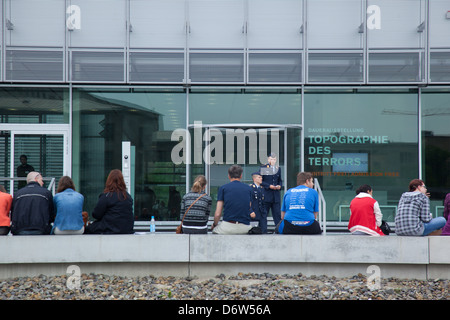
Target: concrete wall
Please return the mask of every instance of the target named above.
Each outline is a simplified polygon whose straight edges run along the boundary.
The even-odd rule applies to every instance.
[[[8,236],[0,238],[0,278],[7,278],[19,276],[54,275],[66,274],[68,265],[78,265],[83,273],[95,273],[134,276],[152,275],[157,276],[187,276],[212,277],[218,274],[257,273],[320,275],[343,277],[351,276],[359,273],[369,275],[367,267],[371,265],[379,265],[382,278],[450,279],[450,237],[410,237],[390,236],[381,238],[345,235],[308,236],[288,235],[181,235],[165,233],[138,235],[93,235],[71,236]]]

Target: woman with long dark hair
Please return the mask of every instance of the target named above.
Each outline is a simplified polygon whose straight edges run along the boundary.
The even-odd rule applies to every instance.
[[[109,174],[102,194],[100,194],[97,204],[92,213],[92,217],[96,219],[95,221],[87,226],[85,233],[90,234],[129,234],[133,233],[134,222],[132,208],[133,204],[133,200],[131,196],[126,190],[125,182],[121,171],[117,169],[113,169]]]
[[[52,230],[52,233],[57,235],[72,234],[83,234],[84,230],[84,223],[82,213],[84,198],[83,196],[75,190],[75,186],[73,181],[69,176],[64,176],[59,179],[56,195],[53,198],[54,205],[56,212],[56,216]]]

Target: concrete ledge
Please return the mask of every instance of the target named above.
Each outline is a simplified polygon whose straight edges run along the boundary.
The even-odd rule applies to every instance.
[[[439,237],[429,237],[429,246],[430,264],[450,264],[450,236],[441,236]]]
[[[343,235],[327,236],[267,235],[259,236],[237,235],[232,237],[220,235],[198,235],[190,239],[191,245],[190,262],[279,262],[344,263],[378,263],[401,264],[429,264],[428,238],[402,237],[384,237],[380,238],[359,236]]]
[[[74,264],[79,266],[82,273],[97,273],[136,276],[152,275],[159,276],[214,276],[218,274],[236,274],[241,272],[319,275],[324,274],[337,277],[350,276],[360,273],[365,274],[368,266],[374,264],[380,267],[382,278],[392,277],[422,279],[435,278],[450,279],[450,257],[447,252],[450,245],[450,237],[410,237],[390,236],[381,238],[346,235],[321,235],[311,236],[289,235],[179,235],[172,233],[159,233],[155,234],[129,235],[35,236],[0,236],[0,279],[19,276],[50,275],[66,274],[67,266]]]
[[[100,262],[104,263],[119,262],[189,262],[189,235],[152,234],[151,235],[84,235],[74,236],[70,235],[48,236],[7,236],[0,239],[0,264],[11,263],[61,263]]]

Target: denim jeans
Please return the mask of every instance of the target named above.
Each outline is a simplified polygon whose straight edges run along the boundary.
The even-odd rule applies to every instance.
[[[439,229],[443,228],[446,223],[446,219],[443,217],[436,217],[438,218],[433,218],[430,222],[426,223],[424,223],[424,229],[423,236],[426,236],[432,232]]]

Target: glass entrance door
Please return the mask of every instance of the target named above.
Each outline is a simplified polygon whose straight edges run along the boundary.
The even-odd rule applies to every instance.
[[[12,194],[19,189],[26,185],[26,175],[31,171],[36,171],[41,173],[44,179],[44,187],[54,191],[59,178],[64,175],[70,175],[70,162],[67,130],[60,130],[56,131],[48,130],[43,134],[43,130],[11,130],[11,131],[0,131],[0,157],[5,160],[0,164],[0,173],[1,179],[0,184],[4,185],[7,191]]]
[[[200,174],[205,175],[208,181],[207,191],[213,199],[211,215],[214,215],[219,187],[229,182],[228,175],[228,168],[235,163],[243,168],[242,182],[248,184],[252,183],[252,173],[260,170],[260,166],[267,163],[268,154],[273,153],[277,154],[277,163],[281,168],[283,183],[282,196],[287,189],[295,186],[297,173],[301,170],[301,126],[277,126],[233,125],[227,126],[222,125],[218,126],[202,126],[202,148],[197,148],[194,140],[191,146],[191,157],[192,161],[189,170],[190,181],[186,184],[189,189],[195,177]],[[193,128],[191,135],[195,141],[195,133]],[[201,157],[202,163],[194,162]]]

